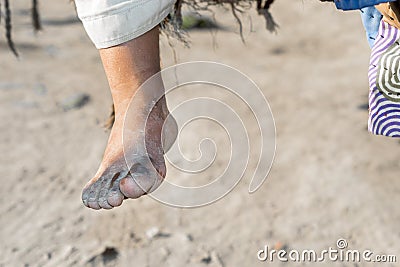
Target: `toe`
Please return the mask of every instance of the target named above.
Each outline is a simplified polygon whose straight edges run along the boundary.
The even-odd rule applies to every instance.
[[[89,203],[95,201],[97,193],[97,188],[96,181],[92,181],[95,179],[93,179],[86,184],[82,191],[82,201],[86,207],[90,207]]]
[[[89,204],[87,199],[84,199],[82,200],[84,205],[87,207],[89,207]]]
[[[148,164],[147,162],[140,158],[137,163],[132,166],[130,170],[130,174],[124,178],[120,182],[120,190],[125,197],[132,198],[137,198],[154,190],[156,185],[158,184],[160,178],[154,166],[153,159],[152,164]]]
[[[121,205],[124,199],[124,195],[118,190],[111,190],[109,193],[107,200],[110,206],[117,207]]]
[[[132,199],[138,198],[146,193],[142,190],[140,186],[138,186],[134,179],[131,177],[129,176],[121,180],[120,185],[120,189],[123,195],[129,198],[134,198]]]
[[[98,202],[98,194],[95,190],[89,189],[88,200],[88,207],[89,207],[96,210],[102,209],[101,208]]]
[[[88,191],[89,191],[88,189],[84,189],[82,192],[82,200],[83,204],[87,207],[89,207],[88,200]]]
[[[112,209],[113,207],[120,206],[124,198],[122,194],[119,190],[119,182],[123,177],[127,175],[129,171],[113,173],[104,173],[96,180],[92,179],[84,188],[82,194],[82,200],[84,204],[88,207],[96,210],[103,209]],[[110,192],[114,192],[115,191],[118,193],[110,198]]]
[[[101,208],[98,202],[96,201],[92,201],[94,202],[89,201],[88,206],[88,207],[93,209],[96,210],[100,210]]]
[[[108,190],[106,189],[102,189],[100,192],[98,202],[99,206],[104,209],[112,209],[113,207],[108,202],[107,198],[108,194]]]
[[[107,198],[100,198],[98,204],[99,202],[99,206],[104,209],[109,210],[113,208],[113,206],[111,206],[108,202]]]

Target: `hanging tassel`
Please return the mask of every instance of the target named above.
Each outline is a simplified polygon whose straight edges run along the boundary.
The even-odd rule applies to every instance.
[[[183,1],[181,0],[177,0],[175,4],[175,11],[174,15],[177,23],[177,26],[178,24],[180,28],[181,27],[183,22],[182,15],[182,5]]]
[[[5,0],[5,23],[6,35],[7,43],[10,49],[16,57],[19,57],[18,53],[13,42],[11,32],[12,28],[11,19],[11,13],[9,4],[9,0]]]
[[[32,0],[32,24],[36,32],[41,30],[42,29],[39,12],[38,9],[38,0]]]
[[[9,0],[4,0],[5,18],[5,22],[6,38],[8,46],[13,53],[16,57],[20,57],[19,56],[12,38],[12,30],[11,15],[11,11],[9,3]],[[39,12],[38,9],[38,0],[32,0],[32,7],[31,11],[32,17],[32,23],[33,27],[36,32],[42,29]],[[0,4],[0,15],[1,13],[1,2]],[[0,20],[1,22],[1,17]]]
[[[257,0],[257,5],[258,13],[261,15],[263,15],[266,21],[266,26],[267,30],[273,33],[276,33],[279,26],[275,21],[272,15],[269,10],[270,7],[274,0],[267,0],[264,5],[265,6],[262,6],[262,2],[261,0]]]

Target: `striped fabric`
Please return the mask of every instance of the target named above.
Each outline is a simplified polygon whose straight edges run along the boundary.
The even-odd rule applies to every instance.
[[[383,20],[380,25],[379,32],[372,51],[369,69],[369,85],[370,89],[369,98],[369,115],[368,128],[371,133],[378,135],[382,135],[392,137],[400,137],[400,39],[400,31]]]

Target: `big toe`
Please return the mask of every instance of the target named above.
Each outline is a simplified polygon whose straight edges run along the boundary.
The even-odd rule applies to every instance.
[[[134,198],[138,198],[143,195],[148,194],[154,191],[161,184],[162,180],[157,174],[155,177],[151,177],[146,175],[134,175],[132,176],[128,176],[121,180],[120,185],[120,189],[123,195],[126,197],[136,199]]]
[[[146,193],[144,189],[136,183],[134,178],[130,176],[127,176],[120,181],[120,190],[125,197],[134,199],[138,198]]]
[[[151,192],[154,187],[158,184],[159,179],[159,174],[156,170],[152,164],[147,163],[143,163],[143,159],[139,159],[137,163],[132,166],[128,175],[120,181],[120,190],[123,194],[125,196],[129,198],[137,198],[143,195]]]

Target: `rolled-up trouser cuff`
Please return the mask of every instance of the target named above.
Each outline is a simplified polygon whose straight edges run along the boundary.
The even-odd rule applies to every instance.
[[[118,45],[138,37],[149,31],[161,22],[167,15],[173,11],[175,0],[75,0],[78,15],[81,20],[88,35],[98,49],[105,48]]]

